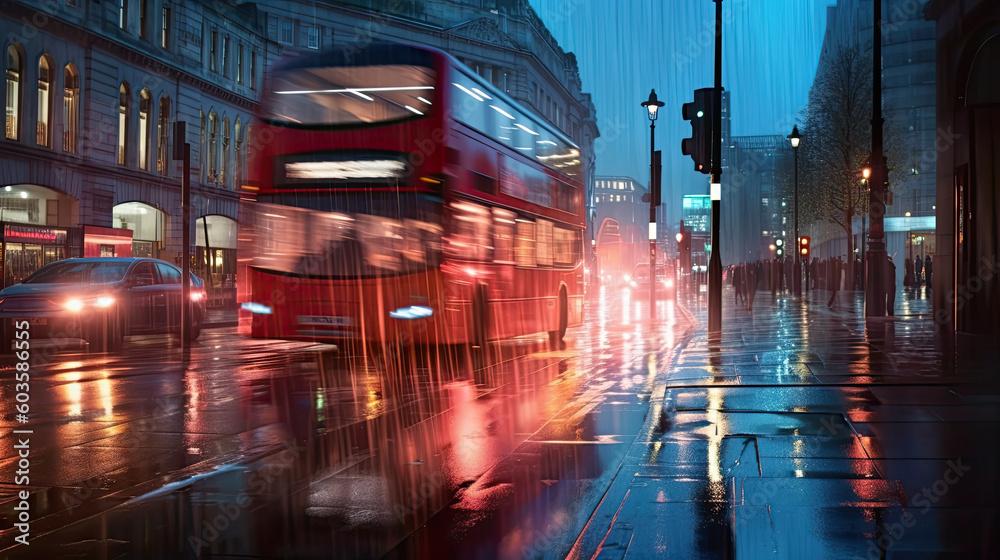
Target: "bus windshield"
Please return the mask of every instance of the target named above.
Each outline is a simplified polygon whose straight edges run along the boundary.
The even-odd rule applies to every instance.
[[[290,274],[314,277],[370,277],[417,272],[440,264],[442,233],[441,219],[442,201],[432,196],[416,193],[331,191],[327,193],[295,193],[260,196],[254,214],[253,233],[256,245],[252,265]]]
[[[328,126],[348,126],[384,123],[425,116],[430,110],[434,101],[435,72],[431,68],[409,65],[376,65],[368,66],[294,67],[276,71],[262,106],[263,118],[279,125],[305,127]]]

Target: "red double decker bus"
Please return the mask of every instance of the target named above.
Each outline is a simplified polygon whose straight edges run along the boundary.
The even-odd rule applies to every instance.
[[[488,340],[547,332],[554,341],[583,319],[583,232],[585,221],[580,151],[570,140],[444,52],[425,47],[399,44],[372,44],[362,49],[328,52],[281,62],[267,80],[258,116],[254,165],[259,191],[241,207],[239,296],[241,303],[241,329],[254,337],[314,340],[407,341],[415,343],[484,345]]]

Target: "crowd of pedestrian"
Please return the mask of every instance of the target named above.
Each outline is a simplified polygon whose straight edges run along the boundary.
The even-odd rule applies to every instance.
[[[735,303],[752,311],[754,296],[758,290],[770,291],[773,298],[783,293],[794,293],[795,274],[793,258],[780,258],[742,263],[728,267],[727,279],[734,286]],[[834,307],[838,292],[844,290],[863,290],[865,285],[864,270],[860,257],[856,258],[850,271],[844,258],[840,256],[822,259],[815,258],[802,261],[801,291],[818,290],[830,290],[828,306]],[[907,257],[904,267],[904,286],[908,288],[920,286],[924,281],[929,288],[932,281],[932,262],[929,255],[924,259],[916,258],[912,261]],[[896,267],[890,256],[886,261],[883,277],[887,314],[894,315],[896,289]]]

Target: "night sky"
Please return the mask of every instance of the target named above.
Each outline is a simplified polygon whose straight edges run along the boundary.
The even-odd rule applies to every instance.
[[[690,136],[690,124],[681,118],[681,104],[693,100],[693,89],[714,86],[714,27],[715,3],[709,0],[529,0],[562,47],[577,54],[584,91],[593,94],[602,138],[596,143],[598,175],[628,175],[644,183],[648,182],[649,148],[649,122],[641,105],[653,87],[664,106],[656,123],[656,147],[664,152],[664,200],[673,216],[681,193],[708,193],[708,176],[693,172],[693,162],[679,150],[682,139]],[[827,8],[834,0],[725,0],[723,4],[723,87],[731,92],[732,135],[789,134],[806,103],[822,45]]]

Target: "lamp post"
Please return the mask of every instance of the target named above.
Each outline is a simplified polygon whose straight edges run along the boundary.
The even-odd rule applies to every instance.
[[[862,291],[866,291],[867,281],[867,253],[866,249],[867,241],[867,231],[868,212],[866,211],[862,217],[861,261],[862,271]],[[867,165],[862,171],[863,182],[867,195],[870,188],[869,181],[871,174],[871,168]]]
[[[801,265],[800,258],[801,248],[798,227],[798,203],[799,199],[798,190],[798,147],[802,138],[797,129],[797,125],[794,125],[792,133],[788,135],[794,154],[794,236],[795,240],[794,275],[793,288],[795,296],[801,296]]]
[[[656,302],[655,297],[656,275],[656,207],[659,201],[659,193],[655,192],[660,186],[657,180],[657,174],[655,152],[655,123],[659,108],[665,105],[658,100],[654,90],[651,90],[648,100],[641,103],[642,107],[646,108],[650,122],[651,155],[650,164],[650,221],[649,231],[650,265],[649,279],[650,289],[650,319],[656,319]]]

